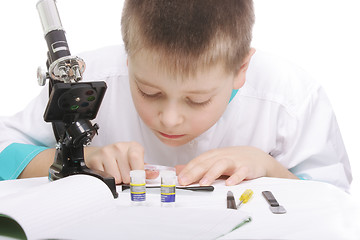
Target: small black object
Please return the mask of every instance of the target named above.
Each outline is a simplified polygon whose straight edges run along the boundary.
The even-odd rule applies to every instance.
[[[177,186],[176,189],[188,190],[193,191],[214,191],[214,187],[212,186],[189,186],[191,187],[183,186]],[[129,189],[130,189],[130,185],[126,184],[122,184],[122,191]],[[161,186],[146,186],[146,188],[161,188]]]

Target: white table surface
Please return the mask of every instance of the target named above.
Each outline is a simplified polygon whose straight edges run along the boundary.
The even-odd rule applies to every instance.
[[[247,188],[254,190],[254,194],[251,200],[247,203],[242,205],[240,210],[248,213],[252,218],[252,222],[245,225],[233,232],[223,237],[222,239],[337,239],[360,239],[360,210],[359,206],[350,195],[335,187],[326,183],[304,180],[295,180],[271,178],[260,178],[255,180],[245,181],[238,185],[229,187],[224,185],[224,181],[219,180],[213,184],[215,188],[214,192],[208,193],[193,192],[181,190],[177,190],[176,195],[176,208],[197,208],[226,209],[226,194],[228,190],[233,191],[236,201]],[[0,197],[26,189],[48,183],[48,178],[36,178],[17,180],[4,181],[0,182]],[[262,195],[262,191],[271,191],[280,204],[287,210],[286,214],[272,214],[268,204]],[[130,201],[129,190],[121,191],[121,186],[116,186],[119,196],[115,201],[120,206],[130,206]],[[149,206],[156,206],[160,205],[159,196],[159,189],[147,190],[147,201]]]

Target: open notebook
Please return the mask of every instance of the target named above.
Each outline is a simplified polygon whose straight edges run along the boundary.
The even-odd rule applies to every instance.
[[[22,227],[27,239],[215,239],[229,232],[240,224],[249,219],[248,214],[238,210],[229,210],[225,208],[210,208],[187,207],[179,203],[175,208],[162,208],[156,204],[150,204],[146,206],[131,206],[128,193],[119,191],[120,195],[118,199],[114,199],[108,187],[101,181],[94,177],[83,175],[75,175],[52,182],[40,184],[8,195],[1,194],[0,201],[0,236],[10,236],[14,238],[26,238],[20,231]],[[197,198],[197,203],[200,197],[187,195],[185,199]],[[20,224],[21,228],[14,228],[16,223]]]

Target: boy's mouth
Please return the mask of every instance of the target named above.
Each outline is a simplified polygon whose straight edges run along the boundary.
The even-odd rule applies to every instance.
[[[159,132],[161,136],[166,137],[164,138],[175,139],[180,138],[186,135],[182,134],[184,135],[171,135],[160,132]]]

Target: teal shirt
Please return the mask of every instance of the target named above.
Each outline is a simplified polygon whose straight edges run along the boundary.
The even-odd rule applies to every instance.
[[[230,103],[237,93],[239,89],[233,89],[232,92],[231,97],[229,101],[229,103]]]
[[[16,179],[33,158],[42,151],[48,148],[47,147],[30,145],[29,144],[13,143],[6,147],[0,154],[0,180],[5,180]]]

